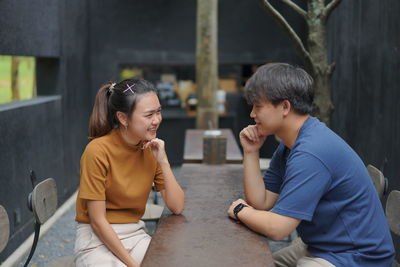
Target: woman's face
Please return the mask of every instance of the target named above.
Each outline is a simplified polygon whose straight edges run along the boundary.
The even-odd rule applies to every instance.
[[[128,118],[128,124],[127,128],[128,134],[131,140],[137,143],[141,141],[154,139],[156,136],[158,128],[162,120],[161,111],[161,106],[157,95],[153,91],[142,95],[139,95],[137,101],[135,109],[132,114],[130,118]]]

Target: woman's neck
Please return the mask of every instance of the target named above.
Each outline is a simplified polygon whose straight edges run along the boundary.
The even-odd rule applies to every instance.
[[[119,130],[121,134],[121,135],[125,142],[131,145],[135,146],[139,145],[141,140],[139,139],[132,138],[129,134],[127,130],[124,130],[127,128],[119,127],[118,131]]]

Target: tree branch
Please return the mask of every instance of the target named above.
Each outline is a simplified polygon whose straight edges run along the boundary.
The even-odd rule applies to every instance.
[[[314,67],[309,53],[306,49],[302,41],[297,34],[283,16],[270,4],[268,0],[258,0],[262,5],[264,8],[272,17],[274,19],[286,30],[289,35],[290,38],[293,42],[298,52],[303,59],[307,68],[311,71],[314,72]],[[284,1],[286,0],[281,0]]]
[[[336,63],[334,62],[332,63],[328,66],[328,76],[331,77],[335,69],[336,65]]]
[[[325,7],[324,12],[324,16],[326,21],[327,20],[331,14],[334,9],[340,4],[342,0],[333,0]]]
[[[281,2],[285,3],[287,5],[295,11],[305,19],[306,19],[307,14],[308,13],[292,1],[290,0],[281,0]]]

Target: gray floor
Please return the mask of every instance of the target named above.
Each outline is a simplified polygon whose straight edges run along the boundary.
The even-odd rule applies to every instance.
[[[29,265],[30,267],[59,266],[67,266],[66,264],[61,262],[60,258],[73,256],[73,250],[75,238],[75,230],[76,222],[74,221],[75,215],[75,205],[73,205],[51,228],[39,241],[34,255]],[[272,252],[288,245],[289,241],[286,240],[278,242],[270,241],[270,245]],[[150,234],[154,232],[156,224],[152,222],[148,222],[146,225]],[[179,176],[180,170],[179,166],[172,169],[177,177]],[[161,196],[157,196],[159,203],[157,204],[163,204]],[[150,197],[150,201],[154,200],[155,195],[153,193]],[[23,266],[25,260],[18,265],[19,266]],[[69,262],[72,258],[64,258]]]

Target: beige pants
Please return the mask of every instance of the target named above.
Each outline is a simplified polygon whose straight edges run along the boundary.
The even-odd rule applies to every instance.
[[[307,250],[307,245],[303,243],[300,238],[296,238],[289,246],[278,251],[273,253],[273,257],[274,261],[276,267],[336,267],[332,264],[324,259],[312,256]]]
[[[75,262],[77,267],[85,267],[90,266],[103,267],[114,267],[125,266],[125,264],[116,257],[104,244],[96,235],[89,224],[79,223],[77,227],[77,231],[75,245]],[[142,220],[137,223],[121,224],[110,224],[118,236],[122,243],[134,260],[140,264],[142,261],[149,245],[151,238],[144,230],[145,223]]]

